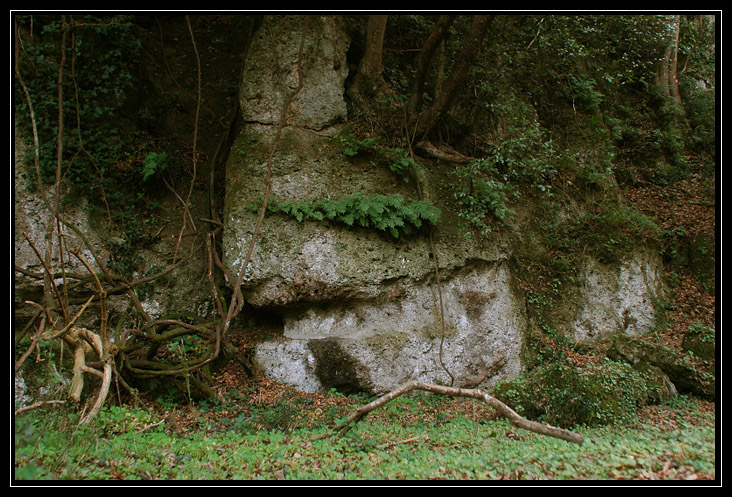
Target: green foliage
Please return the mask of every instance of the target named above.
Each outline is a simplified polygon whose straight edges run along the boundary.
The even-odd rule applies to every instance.
[[[143,162],[142,180],[145,182],[153,176],[159,176],[168,166],[169,155],[165,152],[158,153],[154,152],[150,152],[144,157]]]
[[[96,422],[104,436],[113,436],[131,432],[129,431],[140,430],[158,421],[150,411],[137,408],[130,409],[117,406],[104,406],[100,412]]]
[[[67,186],[87,191],[98,186],[99,176],[108,174],[111,166],[122,159],[133,143],[121,131],[122,109],[135,84],[134,73],[142,42],[133,34],[131,16],[75,16],[71,32],[67,37],[63,76],[64,152],[64,170]],[[41,174],[44,181],[53,180],[56,166],[56,138],[58,127],[57,81],[61,52],[61,40],[64,27],[59,16],[33,16],[33,36],[24,37],[19,62],[24,81],[29,91],[34,110],[39,137]],[[30,123],[27,101],[17,85],[18,119],[30,137]],[[18,16],[16,20],[20,26],[31,29],[30,17]],[[79,153],[79,140],[89,155]]]
[[[494,417],[476,401],[449,399],[434,395],[396,399],[357,424],[346,437],[326,437],[328,431],[321,425],[309,427],[302,416],[319,408],[290,398],[269,407],[257,406],[250,412],[233,403],[215,414],[219,424],[203,419],[205,408],[196,405],[188,414],[184,437],[173,428],[173,419],[183,412],[157,412],[127,407],[106,410],[92,425],[77,426],[79,414],[71,414],[63,408],[30,411],[15,418],[14,475],[16,479],[134,480],[143,479],[174,480],[288,479],[307,480],[375,479],[382,480],[472,479],[477,480],[518,479],[583,480],[606,479],[638,479],[647,474],[674,480],[694,475],[715,478],[715,415],[704,411],[694,399],[681,396],[658,408],[675,423],[653,424],[653,419],[640,417],[627,424],[581,427],[585,442],[577,445],[516,428],[503,419]],[[272,429],[264,429],[253,422],[270,417],[279,419]],[[275,425],[287,426],[287,414],[299,420],[296,426],[284,429]],[[356,407],[338,408],[342,416]],[[282,406],[297,405],[299,411]]]
[[[543,22],[541,35],[532,46],[533,58],[555,54],[555,58],[543,60],[554,72],[572,75],[582,70],[607,87],[613,86],[642,88],[647,87],[652,83],[657,63],[663,55],[670,34],[669,27],[662,16],[642,15],[617,16],[613,15],[579,15],[563,16],[547,16]],[[528,30],[523,36],[534,36],[536,31]]]
[[[465,165],[458,166],[450,173],[454,181],[452,185],[453,191],[452,195],[456,203],[458,216],[462,219],[461,229],[476,229],[482,237],[493,231],[491,220],[503,221],[506,217],[514,213],[507,206],[509,194],[515,194],[514,190],[509,183],[500,181],[491,177],[497,175],[497,168],[491,161],[484,159],[477,159]]]
[[[383,156],[387,161],[388,167],[391,171],[400,177],[406,182],[409,182],[409,177],[419,168],[413,158],[409,156],[408,152],[402,148],[384,148],[381,152]]]
[[[544,193],[548,193],[551,188],[551,183],[557,172],[556,162],[560,156],[553,141],[545,138],[540,124],[535,120],[524,124],[520,130],[516,130],[516,134],[503,140],[499,144],[488,149],[484,160],[493,163],[506,180],[520,183]]]
[[[480,235],[485,235],[493,230],[491,221],[502,222],[514,212],[507,206],[510,197],[517,198],[523,193],[537,192],[549,198],[552,194],[552,185],[558,173],[558,166],[565,156],[557,151],[553,140],[545,138],[540,124],[534,120],[526,120],[521,117],[514,116],[506,118],[511,127],[511,134],[496,145],[488,147],[483,157],[472,161],[464,165],[458,165],[451,173],[453,198],[456,202],[458,215],[463,221],[463,227],[476,230]],[[491,105],[492,112],[498,113],[513,112],[522,105],[515,102],[504,109],[497,105]]]
[[[550,249],[563,251],[571,253],[578,253],[585,250],[596,255],[603,262],[608,263],[620,261],[627,251],[627,247],[637,244],[650,244],[657,243],[660,238],[660,232],[656,224],[646,216],[629,206],[609,204],[599,207],[596,213],[584,215],[577,219],[546,227],[546,239]]]
[[[691,353],[696,357],[709,361],[715,360],[716,356],[716,339],[715,328],[705,325],[700,322],[695,322],[688,330],[684,337],[682,345],[685,350]]]
[[[536,367],[516,380],[504,383],[497,388],[495,394],[526,417],[539,419],[550,424],[562,426],[622,424],[632,420],[638,409],[657,397],[660,386],[647,376],[624,363],[608,361],[600,365],[590,364],[583,370],[564,360],[554,360]]]
[[[343,147],[343,153],[350,157],[354,157],[360,154],[367,153],[375,153],[385,160],[389,170],[401,178],[406,182],[410,182],[410,177],[418,173],[419,166],[410,155],[408,151],[401,147],[392,148],[381,145],[381,138],[377,136],[367,138],[360,140],[354,137],[352,132],[350,131],[341,135],[339,139]]]
[[[559,147],[583,153],[573,157],[571,171],[590,184],[605,186],[619,168],[625,182],[640,177],[664,185],[684,177],[690,172],[689,153],[699,154],[709,167],[714,156],[715,122],[715,103],[714,21],[703,15],[681,15],[678,80],[682,95],[683,106],[667,105],[667,99],[657,97],[655,83],[658,66],[674,36],[670,15],[593,15],[543,15],[527,16],[514,23],[506,21],[508,29],[487,46],[473,72],[474,78],[463,96],[463,107],[452,117],[463,126],[472,126],[476,121],[489,123],[489,140],[502,146],[504,139],[520,135],[534,119],[554,141],[555,152]],[[534,146],[533,153],[538,154],[541,148]],[[625,158],[619,164],[615,156]]]
[[[583,110],[591,114],[596,113],[600,111],[600,107],[604,100],[604,96],[597,90],[597,83],[592,79],[585,76],[570,76],[570,80],[572,91],[572,100],[574,105],[575,101]]]
[[[355,157],[361,153],[374,150],[378,144],[380,140],[379,136],[370,137],[360,140],[355,138],[352,133],[347,133],[339,137],[341,143],[344,148],[343,153],[350,157]]]
[[[396,194],[388,196],[376,194],[367,197],[360,193],[337,200],[325,199],[314,202],[279,202],[273,199],[268,204],[268,212],[285,214],[301,222],[305,220],[322,221],[326,220],[338,222],[350,227],[370,228],[390,234],[393,238],[414,233],[426,224],[436,225],[440,215],[440,210],[429,202],[416,200],[406,204],[403,195]],[[260,199],[258,203],[246,206],[254,212],[259,211],[264,199]]]
[[[291,431],[296,428],[303,417],[302,407],[297,399],[293,400],[285,398],[280,400],[273,405],[266,408],[255,408],[252,413],[252,423],[256,426],[269,431]]]
[[[684,39],[679,48],[682,57],[686,57],[685,69],[679,83],[685,114],[689,125],[687,139],[692,150],[701,151],[708,153],[715,149],[716,139],[716,105],[715,92],[713,88],[716,83],[715,36],[715,30],[707,16],[698,15],[694,16],[682,16],[682,32]]]

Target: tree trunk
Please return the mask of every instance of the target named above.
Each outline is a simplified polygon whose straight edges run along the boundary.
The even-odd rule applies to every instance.
[[[357,72],[349,89],[349,95],[355,101],[361,101],[377,94],[385,85],[382,76],[382,72],[383,68],[382,63],[383,41],[388,15],[372,15],[368,17],[366,43],[366,49],[364,54],[361,59]]]
[[[431,33],[426,41],[418,58],[415,77],[410,89],[410,96],[407,108],[408,115],[414,115],[420,110],[419,107],[422,102],[427,71],[436,50],[444,40],[447,35],[449,28],[455,20],[456,16],[440,16]]]
[[[673,30],[672,38],[666,49],[663,60],[661,61],[657,76],[657,84],[662,94],[669,97],[677,104],[681,104],[681,100],[678,83],[678,52],[680,29],[680,15],[672,16],[671,23]]]
[[[469,70],[473,65],[480,50],[488,29],[496,17],[479,15],[474,17],[470,32],[464,41],[462,50],[453,69],[444,84],[441,92],[437,97],[430,108],[423,114],[417,117],[412,117],[412,128],[418,138],[428,137],[443,120],[451,105],[455,96],[467,77]]]

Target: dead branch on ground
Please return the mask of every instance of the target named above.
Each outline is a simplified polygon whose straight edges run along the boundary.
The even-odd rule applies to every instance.
[[[19,408],[15,410],[15,414],[17,415],[21,413],[29,411],[40,407],[47,406],[64,405],[66,401],[58,400],[52,400],[48,401],[39,401],[27,406]]]
[[[570,431],[525,419],[504,403],[480,389],[468,389],[444,386],[415,381],[410,381],[373,401],[359,408],[342,424],[336,428],[338,434],[342,435],[346,433],[359,421],[372,411],[403,395],[415,390],[421,390],[437,394],[458,397],[472,398],[482,400],[509,420],[513,425],[536,433],[561,439],[574,443],[581,444],[584,440],[582,436]]]

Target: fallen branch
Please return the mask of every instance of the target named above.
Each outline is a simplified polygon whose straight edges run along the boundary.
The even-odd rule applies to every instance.
[[[421,436],[417,436],[402,440],[397,441],[393,441],[378,445],[376,449],[384,449],[391,448],[397,445],[405,444],[420,440],[429,440],[429,438],[426,434]]]
[[[157,422],[153,423],[150,424],[138,430],[137,433],[140,434],[145,432],[152,428],[162,425],[166,421],[170,414],[169,414],[164,417],[164,418]]]
[[[16,415],[40,407],[45,406],[49,406],[62,405],[66,402],[62,400],[51,400],[49,401],[39,401],[27,406],[16,409],[15,414]]]
[[[370,412],[386,404],[392,400],[413,390],[422,390],[443,395],[472,398],[482,400],[487,404],[495,409],[515,426],[540,434],[561,439],[582,445],[583,437],[577,433],[525,419],[501,401],[479,389],[469,389],[450,387],[425,383],[417,381],[411,381],[386,394],[366,405],[359,408],[341,425],[337,427],[338,433],[342,435],[349,431],[353,426]]]

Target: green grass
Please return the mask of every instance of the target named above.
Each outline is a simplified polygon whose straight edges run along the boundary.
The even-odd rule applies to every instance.
[[[92,426],[76,428],[77,414],[61,410],[36,410],[19,415],[15,424],[15,479],[128,480],[275,480],[394,480],[465,479],[474,480],[525,479],[580,480],[716,478],[714,413],[700,408],[697,401],[685,397],[654,409],[654,415],[620,427],[576,428],[586,439],[582,446],[515,428],[502,418],[491,418],[489,409],[470,400],[424,397],[399,398],[358,423],[345,437],[321,437],[330,431],[304,405],[301,420],[294,429],[262,429],[252,417],[252,423],[220,423],[231,411],[193,411],[194,428],[180,435],[167,421],[152,427],[166,416],[166,412],[137,408],[107,408]],[[355,406],[339,408],[344,415],[351,413]]]

